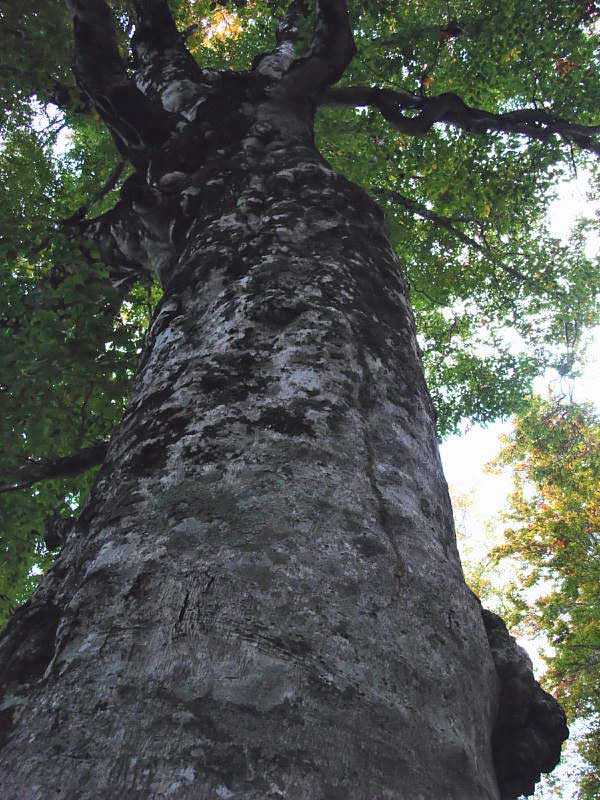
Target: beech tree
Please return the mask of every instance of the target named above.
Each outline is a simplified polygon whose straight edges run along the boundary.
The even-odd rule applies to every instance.
[[[142,0],[111,10],[103,0],[67,0],[74,27],[76,91],[65,72],[61,36],[56,72],[40,93],[39,70],[22,69],[12,95],[36,93],[62,107],[82,159],[114,166],[74,213],[14,226],[5,237],[9,295],[3,340],[36,352],[35,369],[12,357],[18,377],[36,386],[36,370],[68,365],[49,391],[25,400],[18,381],[2,385],[8,399],[7,435],[13,445],[2,485],[17,516],[24,508],[13,491],[100,467],[87,498],[72,520],[59,515],[46,528],[46,548],[59,552],[32,597],[14,611],[0,642],[2,745],[0,775],[8,798],[156,798],[505,798],[532,793],[541,772],[553,769],[567,733],[563,711],[535,682],[529,661],[498,617],[484,610],[464,583],[437,446],[434,408],[426,384],[399,253],[415,274],[433,264],[442,276],[413,279],[413,294],[431,302],[420,309],[424,338],[445,343],[437,403],[450,427],[464,414],[482,419],[511,409],[526,361],[502,352],[484,360],[464,346],[474,334],[467,321],[476,297],[479,320],[497,306],[496,327],[527,309],[523,331],[539,344],[564,333],[563,368],[571,368],[581,326],[594,318],[594,278],[584,257],[574,263],[565,249],[517,217],[537,221],[561,163],[600,150],[594,108],[593,8],[586,3],[502,5],[497,15],[513,15],[511,36],[479,6],[413,2],[402,8],[324,0],[316,4],[235,4],[228,40],[197,4]],[[152,274],[161,285],[122,419],[106,445],[107,428],[118,419],[139,337],[144,293],[153,305]],[[2,11],[16,38],[60,26],[61,12]],[[16,103],[6,123],[20,147],[13,175],[32,171]],[[355,169],[386,209],[396,248],[389,242],[382,209],[352,180]],[[26,492],[28,507],[45,514],[52,494]],[[315,113],[329,108],[317,128],[322,150],[348,174],[336,171],[315,145]],[[87,137],[94,114],[103,122],[119,155],[99,133]],[[68,167],[39,181],[70,184]],[[33,144],[29,151],[44,169],[51,154]],[[64,510],[78,498],[55,482]],[[533,51],[518,49],[528,21]],[[472,215],[458,213],[468,184]],[[75,198],[87,181],[81,169],[76,188],[61,197]],[[368,148],[339,143],[368,135]],[[468,93],[452,92],[459,70]],[[416,189],[411,197],[398,188],[402,177]],[[41,215],[54,199],[37,194]],[[194,58],[192,36],[205,37]],[[475,181],[479,170],[495,191]],[[18,430],[24,404],[29,425]],[[458,331],[464,347],[451,350]],[[523,61],[516,80],[511,63]]]

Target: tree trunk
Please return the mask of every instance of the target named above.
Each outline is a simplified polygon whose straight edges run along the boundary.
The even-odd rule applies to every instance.
[[[381,212],[364,192],[333,172],[313,147],[311,107],[262,95],[259,76],[233,75],[208,99],[187,150],[181,147],[150,167],[147,185],[132,179],[127,196],[140,224],[145,250],[161,270],[165,294],[150,329],[127,414],[113,440],[89,502],[54,566],[30,602],[14,615],[0,646],[4,734],[0,780],[5,798],[91,800],[174,798],[178,800],[496,800],[501,796],[493,766],[492,741],[501,687],[477,601],[464,584],[455,542],[449,499],[439,460],[433,416],[400,267],[385,236]],[[198,138],[208,147],[198,165]]]

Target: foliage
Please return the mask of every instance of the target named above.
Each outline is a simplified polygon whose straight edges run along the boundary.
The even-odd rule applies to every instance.
[[[575,370],[583,331],[598,319],[599,272],[585,250],[587,221],[582,221],[569,245],[560,244],[545,228],[544,215],[558,182],[579,168],[596,169],[589,159],[556,140],[529,142],[522,137],[474,134],[438,126],[426,136],[411,138],[394,131],[377,112],[320,109],[315,130],[321,151],[334,167],[365,187],[383,206],[395,247],[408,276],[441,435],[456,429],[461,420],[487,421],[519,410],[533,377],[551,365],[566,373]],[[121,309],[97,254],[77,243],[67,222],[82,207],[90,218],[112,206],[116,190],[96,201],[119,159],[113,144],[88,102],[77,90],[71,71],[71,33],[62,0],[24,3],[1,6],[0,29],[4,45],[0,66],[4,115],[0,120],[0,284],[0,374],[2,450],[0,471],[8,471],[28,460],[64,455],[108,436],[122,412],[145,328],[157,298],[157,290],[137,284]],[[493,0],[409,0],[405,3],[352,0],[351,9],[359,51],[342,82],[436,93],[451,91],[490,111],[541,106],[581,123],[591,123],[599,99],[594,8],[582,0]],[[258,53],[273,47],[275,20],[286,8],[282,0],[237,1],[218,5],[210,0],[170,0],[180,30],[196,25],[187,40],[192,53],[207,68],[248,69]],[[92,479],[88,476],[44,483],[20,493],[0,495],[2,566],[0,573],[0,618],[23,597],[34,563],[43,568],[51,560],[42,543],[43,519],[56,510],[66,515],[82,501]],[[114,7],[124,52],[133,30],[128,0],[115,0]],[[313,20],[307,15],[301,47],[307,43]]]
[[[68,28],[68,16],[65,4],[58,0],[47,0],[41,4],[35,0],[22,0],[18,3],[3,3],[0,12],[0,37],[3,43],[0,59],[0,106],[3,115],[25,119],[29,116],[29,100],[34,96],[48,103],[58,91],[62,90],[63,94],[76,91],[70,68],[72,38],[64,34]]]
[[[498,464],[514,469],[514,490],[509,517],[512,526],[505,531],[505,542],[494,550],[497,559],[511,558],[517,576],[511,592],[513,607],[513,621],[522,625],[531,633],[544,635],[551,646],[545,657],[548,664],[546,679],[550,689],[557,694],[571,718],[581,718],[589,724],[580,749],[591,767],[581,782],[581,800],[600,798],[600,419],[589,406],[532,398],[526,411],[517,418],[514,431],[499,456]]]
[[[55,159],[56,132],[53,127],[43,132],[12,122],[5,126],[4,144],[0,161],[0,179],[5,190],[0,207],[1,304],[0,309],[0,434],[4,446],[0,454],[0,474],[6,475],[29,460],[68,455],[82,447],[107,438],[122,413],[148,313],[146,288],[137,287],[128,306],[115,315],[118,298],[106,281],[106,269],[93,253],[78,246],[59,223],[87,200],[105,168],[114,158],[113,145],[101,129],[86,122],[72,129],[70,141],[62,159]],[[18,494],[0,494],[0,617],[28,593],[33,565],[42,567],[51,561],[41,539],[45,519],[58,510],[66,515],[84,498],[91,480],[91,475],[59,481],[50,481]]]

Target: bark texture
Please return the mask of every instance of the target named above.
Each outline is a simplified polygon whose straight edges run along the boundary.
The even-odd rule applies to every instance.
[[[293,65],[283,32],[276,51],[253,72],[187,74],[189,63],[176,57],[170,80],[152,75],[170,115],[179,118],[177,137],[165,138],[126,185],[119,208],[97,226],[108,252],[160,271],[165,293],[149,332],[128,412],[111,443],[92,497],[34,598],[14,615],[0,644],[3,740],[0,775],[4,796],[16,800],[112,800],[117,797],[189,800],[494,800],[517,797],[523,784],[505,728],[525,739],[539,688],[529,681],[519,697],[522,715],[501,715],[511,691],[497,664],[522,663],[522,654],[507,638],[490,650],[479,604],[465,586],[455,543],[449,499],[438,456],[433,412],[423,377],[405,285],[385,234],[381,212],[363,191],[333,172],[315,150],[312,135],[313,102],[308,91],[311,55]],[[527,779],[558,757],[565,716],[550,700],[536,762],[528,765]],[[325,14],[312,51],[333,81],[340,70],[328,60],[327,20]],[[122,146],[128,148],[117,100],[103,83]],[[153,64],[147,39],[136,44],[147,80]],[[502,770],[496,780],[493,743],[502,740]],[[135,164],[143,161],[139,136],[133,149]],[[272,66],[279,53],[286,62],[279,72]]]

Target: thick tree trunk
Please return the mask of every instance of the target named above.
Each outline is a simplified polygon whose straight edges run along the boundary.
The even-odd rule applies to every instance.
[[[231,75],[227,89],[208,100],[197,133],[210,147],[201,165],[182,150],[165,157],[145,188],[132,181],[128,190],[150,253],[161,269],[166,293],[149,332],[130,407],[112,442],[91,499],[55,565],[30,603],[14,615],[0,646],[4,733],[0,778],[5,798],[235,800],[497,800],[500,796],[491,753],[500,686],[478,604],[464,583],[454,538],[450,504],[439,461],[431,403],[424,383],[411,315],[398,263],[385,237],[381,213],[364,192],[333,172],[313,148],[311,108],[260,97],[255,78]]]

